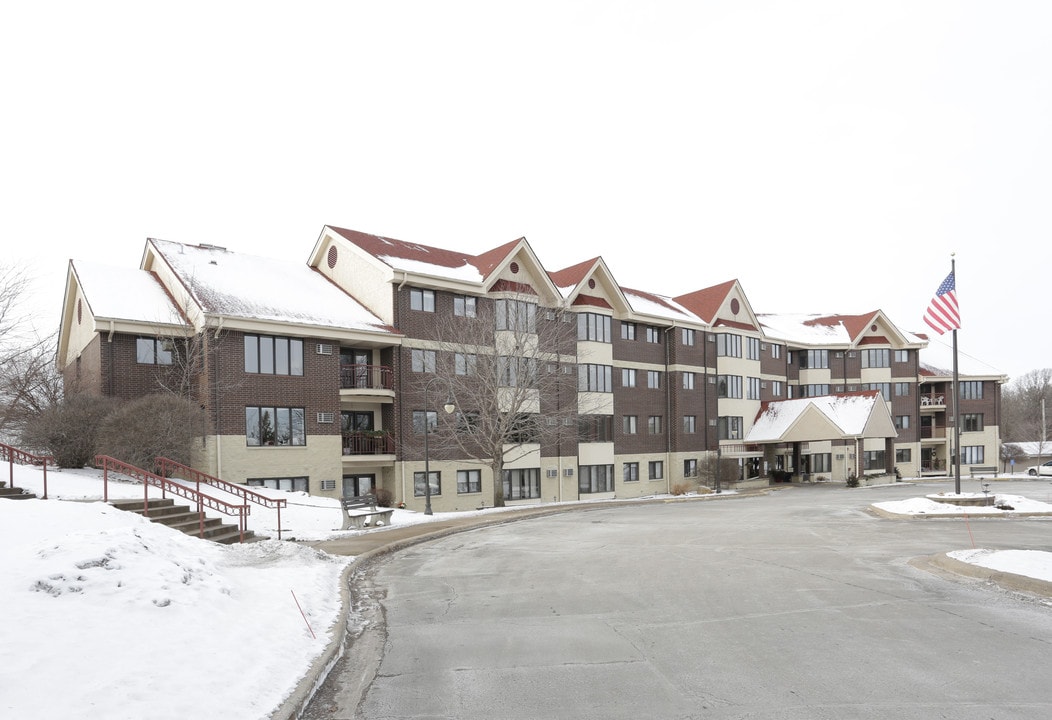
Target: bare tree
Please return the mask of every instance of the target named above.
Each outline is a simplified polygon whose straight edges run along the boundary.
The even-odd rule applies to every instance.
[[[61,401],[63,393],[63,382],[54,362],[54,336],[45,340],[38,342],[8,357],[0,368],[0,437],[6,442],[19,442],[28,422],[48,408],[53,407]]]
[[[519,296],[478,303],[477,307],[436,331],[434,367],[415,368],[437,374],[421,373],[412,390],[419,393],[429,392],[435,407],[441,407],[448,398],[456,408],[454,417],[439,423],[440,412],[413,415],[416,436],[423,433],[421,422],[429,422],[429,433],[433,433],[432,446],[440,453],[465,457],[492,469],[494,507],[504,506],[504,466],[533,453],[557,456],[570,442],[576,455],[577,422],[581,413],[576,350],[576,316],[560,310],[539,307],[534,296]],[[431,362],[430,355],[418,355],[425,362]]]
[[[1052,455],[1052,445],[1049,441],[1049,430],[1048,413],[1052,411],[1052,374],[1052,367],[1028,372],[1015,380],[1005,388],[1002,398],[1002,438],[1012,443],[1027,442],[1036,442],[1038,460],[1048,455]],[[1012,459],[1009,454],[1003,459],[1008,460]]]

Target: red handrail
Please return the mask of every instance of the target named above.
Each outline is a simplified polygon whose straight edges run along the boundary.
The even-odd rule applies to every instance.
[[[0,460],[7,460],[9,464],[9,483],[10,487],[14,487],[13,471],[13,466],[15,462],[28,465],[42,465],[43,471],[43,495],[41,499],[47,499],[47,467],[49,462],[54,462],[50,456],[39,456],[6,444],[0,443]]]
[[[252,502],[267,508],[277,509],[278,539],[281,540],[281,509],[287,506],[287,500],[283,498],[272,498],[257,492],[243,485],[229,482],[190,467],[166,457],[156,457],[155,462],[155,467],[159,475],[170,478],[176,472],[182,475],[184,479],[197,483],[199,492],[201,483],[208,484]]]
[[[230,515],[237,515],[239,519],[239,540],[243,543],[250,507],[246,504],[234,505],[158,475],[105,455],[96,455],[95,466],[103,468],[104,492],[104,501],[108,502],[108,475],[110,470],[132,478],[142,483],[144,488],[144,502],[143,515],[149,517],[148,490],[150,486],[160,487],[163,499],[168,491],[196,502],[199,516],[199,536],[204,537],[204,511],[205,507]]]

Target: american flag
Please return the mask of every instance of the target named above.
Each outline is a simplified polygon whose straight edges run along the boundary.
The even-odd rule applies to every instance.
[[[958,304],[955,289],[955,273],[952,271],[939,286],[924,315],[924,321],[934,330],[941,335],[948,331],[959,329],[961,325]]]

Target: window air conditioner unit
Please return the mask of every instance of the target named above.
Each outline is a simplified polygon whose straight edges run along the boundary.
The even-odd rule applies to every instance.
[[[568,477],[570,477],[574,475],[574,470],[571,468],[566,468],[564,471],[564,475]]]
[[[761,343],[760,346],[761,350],[766,350],[767,348],[767,343]]]
[[[761,382],[760,385],[761,389],[766,389],[767,387],[767,382]]]
[[[848,354],[849,359],[850,358],[852,358],[856,357],[857,353],[855,351],[850,351]]]
[[[717,426],[717,420],[715,419],[710,419],[708,422],[709,426],[713,427]]]
[[[320,424],[330,424],[334,422],[334,413],[330,412],[317,412],[317,422]]]
[[[553,477],[557,477],[558,475],[558,470],[554,469],[548,469],[546,472],[546,476],[550,478]]]
[[[842,351],[837,351],[835,354],[835,358],[843,358],[844,355]]]
[[[335,490],[336,486],[336,480],[322,480],[320,484],[322,490]]]
[[[550,310],[549,310],[545,312],[545,318],[548,320],[554,320],[555,316],[554,312]]]
[[[318,343],[316,346],[316,354],[323,355],[333,355],[333,345],[326,343]]]
[[[708,379],[708,383],[711,384],[716,384],[716,377],[714,376],[709,376]]]
[[[715,335],[709,335],[708,338],[708,342],[713,343],[717,342],[716,341],[716,339]]]

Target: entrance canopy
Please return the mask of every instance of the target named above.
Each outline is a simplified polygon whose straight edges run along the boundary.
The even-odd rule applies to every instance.
[[[756,420],[743,441],[747,444],[765,444],[897,437],[897,430],[887,405],[878,390],[841,395],[833,395],[763,403]]]

